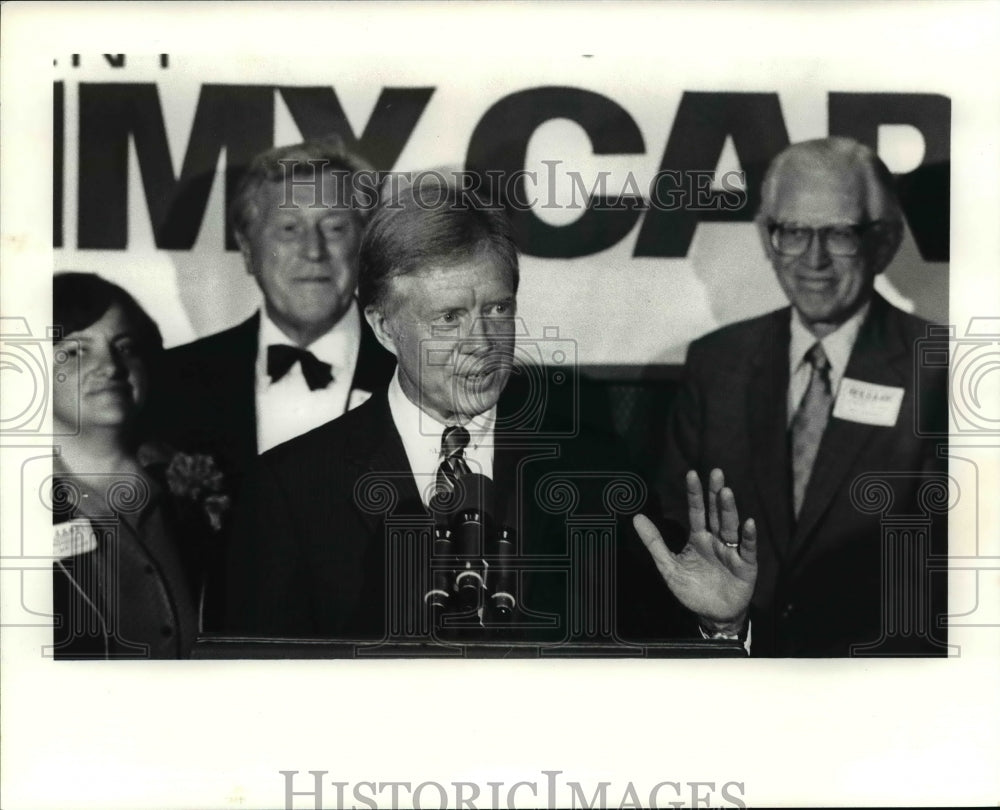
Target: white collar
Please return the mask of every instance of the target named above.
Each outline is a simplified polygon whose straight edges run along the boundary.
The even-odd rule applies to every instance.
[[[425,413],[406,396],[401,387],[397,371],[389,384],[387,393],[391,416],[401,439],[408,462],[424,504],[428,504],[435,491],[436,475],[440,459],[442,435],[446,425]],[[496,413],[495,407],[466,424],[470,434],[470,442],[464,454],[471,471],[493,478],[493,435]]]
[[[416,442],[433,441],[435,453],[439,453],[441,436],[447,425],[421,409],[407,397],[401,386],[398,369],[390,381],[387,394],[392,418],[400,434],[406,441],[408,435]],[[470,434],[470,447],[478,447],[491,443],[496,417],[496,405],[487,411],[472,418],[465,426]]]
[[[819,340],[830,363],[832,380],[838,381],[845,373],[849,359],[861,327],[870,308],[870,300],[834,331],[820,339],[809,331],[797,310],[792,306],[790,342],[789,347],[790,373],[794,374],[801,364],[806,362],[805,356],[809,349]]]

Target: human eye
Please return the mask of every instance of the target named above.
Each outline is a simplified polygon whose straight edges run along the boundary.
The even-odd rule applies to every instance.
[[[286,239],[296,237],[300,229],[297,221],[293,219],[280,219],[273,224],[273,230],[279,238]]]
[[[132,336],[120,338],[116,340],[114,346],[119,355],[125,357],[131,357],[138,354],[138,347],[137,342]]]
[[[339,237],[348,233],[351,227],[351,223],[348,219],[341,217],[325,219],[321,224],[321,231],[328,237]]]
[[[850,255],[857,251],[860,242],[860,238],[858,230],[856,226],[846,225],[848,226],[833,226],[828,230],[826,239],[828,249],[836,255]]]
[[[458,310],[445,310],[438,313],[433,319],[431,323],[433,333],[439,335],[451,335],[457,331],[461,322],[462,312]]]
[[[491,317],[509,317],[514,314],[515,306],[513,301],[507,300],[492,305],[486,308],[484,315]]]
[[[81,352],[81,346],[76,340],[69,340],[55,344],[55,357],[57,362],[64,362],[69,359],[77,357]]]

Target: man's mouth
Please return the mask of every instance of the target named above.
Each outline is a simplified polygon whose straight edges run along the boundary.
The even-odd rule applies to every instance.
[[[89,390],[87,395],[103,395],[107,394],[116,395],[124,395],[128,393],[129,387],[124,384],[112,384]]]
[[[326,284],[331,282],[332,278],[329,276],[306,276],[294,279],[292,283],[301,284]]]
[[[835,286],[836,280],[832,277],[826,276],[806,277],[800,275],[796,277],[796,283],[801,289],[820,292],[829,290]]]

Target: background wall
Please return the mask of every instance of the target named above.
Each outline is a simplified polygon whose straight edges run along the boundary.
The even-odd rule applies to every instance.
[[[263,148],[337,131],[384,171],[475,170],[495,173],[512,197],[535,203],[513,215],[523,255],[520,315],[543,360],[571,340],[579,361],[597,375],[638,376],[645,366],[680,363],[689,340],[717,327],[785,304],[752,226],[762,172],[772,156],[789,142],[839,133],[869,141],[898,176],[909,223],[901,252],[878,286],[897,305],[933,320],[947,321],[951,103],[943,94],[847,89],[837,82],[786,74],[743,88],[736,65],[725,80],[682,69],[665,57],[648,61],[583,53],[527,62],[436,59],[426,64],[395,54],[359,59],[332,51],[306,60],[260,56],[224,60],[203,54],[65,54],[54,59],[54,268],[92,270],[126,286],[159,322],[169,346],[237,324],[257,306],[257,291],[225,231],[225,204],[246,161]]]

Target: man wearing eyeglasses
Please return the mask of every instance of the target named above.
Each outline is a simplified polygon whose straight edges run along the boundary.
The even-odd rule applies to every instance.
[[[834,137],[795,144],[776,156],[765,177],[757,223],[765,251],[791,307],[720,329],[692,343],[669,425],[660,489],[670,512],[681,517],[685,506],[685,470],[724,469],[727,483],[740,496],[739,513],[756,518],[759,535],[759,571],[751,609],[751,653],[775,656],[914,655],[944,654],[944,631],[936,626],[946,603],[944,571],[930,573],[929,554],[946,554],[945,517],[927,513],[927,485],[947,489],[946,462],[928,435],[947,430],[947,369],[915,369],[915,342],[926,335],[927,323],[894,307],[874,291],[875,277],[887,268],[902,240],[903,218],[890,173],[871,149],[850,139]],[[895,530],[890,520],[905,515],[919,517]]]

